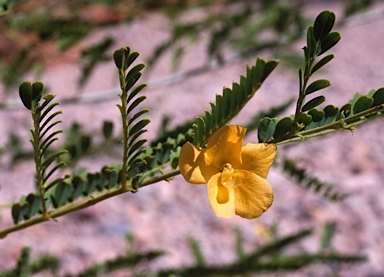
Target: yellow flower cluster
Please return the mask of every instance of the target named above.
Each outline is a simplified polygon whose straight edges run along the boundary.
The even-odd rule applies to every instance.
[[[246,132],[246,128],[236,125],[232,125],[223,127],[213,134],[209,140],[205,149],[195,146],[188,142],[182,147],[179,159],[179,165],[181,173],[185,180],[193,184],[207,184],[208,194],[211,206],[218,217],[229,218],[235,215],[250,219],[259,217],[272,205],[273,199],[273,191],[271,186],[266,180],[270,168],[276,154],[277,145],[262,143],[256,144],[248,143],[243,146],[243,140]]]

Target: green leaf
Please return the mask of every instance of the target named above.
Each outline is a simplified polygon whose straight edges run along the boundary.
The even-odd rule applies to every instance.
[[[312,74],[318,70],[329,62],[335,57],[333,56],[335,55],[331,54],[329,55],[328,55],[323,58],[313,66],[312,71],[311,69],[311,74]]]
[[[55,98],[55,95],[50,94],[46,94],[48,95],[43,96],[44,101],[45,99],[44,103],[40,106],[40,111],[44,110],[49,103]]]
[[[306,96],[307,95],[312,93],[330,86],[331,85],[329,80],[325,79],[320,79],[316,81],[315,81],[308,86],[305,91]]]
[[[341,37],[339,33],[337,32],[333,32],[329,34],[321,41],[320,46],[320,50],[318,54],[318,56],[319,56],[324,53],[330,49],[340,41]]]
[[[374,101],[373,102],[372,107],[377,106],[384,104],[384,88],[381,88],[379,89],[374,93],[372,97],[373,97]]]
[[[317,108],[315,108],[310,110],[309,109],[308,114],[312,116],[312,121],[314,122],[318,122],[322,120],[324,116],[324,111],[316,109]]]
[[[59,183],[51,190],[51,195],[50,193],[52,203],[54,207],[55,209],[64,205],[68,202],[68,198],[70,197],[71,193],[71,186],[65,181],[63,181]]]
[[[305,189],[311,189],[315,192],[328,199],[332,201],[340,201],[346,198],[347,194],[342,194],[335,190],[333,184],[329,184],[322,181],[315,177],[311,176],[307,173],[306,169],[298,166],[294,161],[286,158],[283,162],[283,171],[293,178],[297,183],[299,185]]]
[[[307,114],[308,113],[300,113],[298,119],[298,123],[300,124],[304,124],[306,126],[311,123],[312,119],[312,116]]]
[[[332,105],[328,105],[323,109],[326,120],[325,120],[324,124],[328,124],[334,121],[337,117],[339,110],[338,108]]]
[[[278,139],[290,132],[293,127],[293,119],[290,117],[286,117],[277,122],[275,129],[274,136],[273,134],[274,139]]]
[[[62,111],[58,111],[54,113],[46,120],[45,121],[42,125],[41,123],[39,130],[40,128],[40,133],[44,130],[47,124],[55,117],[60,114],[62,114]],[[47,130],[48,130],[53,126],[51,126],[46,129]],[[43,137],[43,135],[40,136]],[[61,121],[56,121],[59,122]]]
[[[27,203],[28,203],[27,206],[28,208],[26,213],[24,216],[25,219],[29,219],[30,218],[34,215],[38,213],[41,207],[41,202],[40,197],[33,194],[29,194],[26,199]]]
[[[149,110],[148,109],[144,109],[138,112],[129,120],[128,125],[129,126],[136,120],[141,116],[144,114],[149,112]]]
[[[43,168],[47,168],[55,159],[64,154],[67,153],[67,150],[62,150],[58,151],[52,154],[47,158],[43,160],[41,167]]]
[[[142,95],[144,96],[141,96],[136,99],[133,102],[128,108],[127,110],[127,114],[128,114],[142,102],[146,99],[146,96]]]
[[[258,139],[260,143],[265,142],[266,142],[271,139],[275,131],[277,121],[274,117],[274,119],[267,117],[265,118],[264,118],[260,121],[258,129]]]
[[[308,56],[307,59],[314,56],[316,48],[316,42],[313,33],[313,28],[311,25],[307,30],[307,40],[306,55]]]
[[[374,101],[374,99],[368,96],[361,96],[356,102],[353,107],[352,110],[353,110],[353,114],[357,114],[358,113],[366,110],[369,109],[372,105]]]
[[[260,82],[262,82],[269,76],[271,72],[275,69],[279,62],[278,60],[269,60],[265,65],[262,74],[260,78]]]
[[[73,189],[68,198],[69,201],[73,201],[82,195],[84,190],[84,183],[85,183],[84,179],[79,176],[75,176],[72,180],[72,185]]]
[[[40,122],[44,121],[43,120],[49,113],[54,107],[60,105],[58,102],[56,102],[47,107],[41,115],[39,119]]]
[[[14,224],[18,224],[22,219],[21,210],[22,212],[22,206],[18,203],[12,205],[12,209],[11,211]]]
[[[136,60],[139,55],[139,53],[137,52],[133,52],[128,56],[127,61],[127,68]]]
[[[143,64],[138,64],[131,69],[129,71],[126,77],[125,78],[127,84],[129,84],[131,79],[135,79],[138,77],[136,77],[139,72],[140,74],[140,71],[146,66]],[[129,89],[131,86],[129,88],[127,87],[126,89]]]
[[[323,227],[321,237],[321,248],[322,250],[326,250],[330,248],[332,245],[332,241],[336,232],[336,224],[335,222],[331,222],[329,223],[328,223]]]
[[[32,99],[36,101],[36,102],[40,101],[40,100],[42,96],[42,92],[44,88],[44,87],[43,83],[39,82],[36,82],[32,84]]]
[[[145,84],[142,84],[138,85],[135,89],[130,92],[128,97],[127,102],[128,103],[144,88],[148,85]]]
[[[350,103],[348,103],[343,106],[342,107],[340,110],[339,114],[338,119],[342,118],[346,118],[351,114],[352,106]]]
[[[113,133],[113,126],[114,128],[113,122],[109,121],[105,121],[104,120],[102,129],[104,138],[107,139],[111,138]]]
[[[335,22],[335,14],[332,12],[328,11],[324,11],[319,14],[315,20],[313,30],[314,37],[316,41],[320,41],[321,40],[329,34],[332,29]]]
[[[122,48],[114,52],[113,57],[116,67],[125,71],[128,67],[127,63],[127,59],[129,55],[130,50],[129,47],[125,47],[127,48]]]
[[[142,146],[148,141],[145,139],[141,139],[143,140],[140,140],[136,142],[132,145],[130,145],[128,154],[129,156],[131,155],[137,150],[142,148]],[[131,157],[127,157],[129,158]]]
[[[316,107],[325,101],[325,97],[323,96],[319,96],[312,99],[303,106],[301,110],[303,112],[307,111]]]
[[[142,129],[151,122],[150,121],[149,119],[143,119],[140,121],[131,128],[130,128],[129,132],[129,136],[132,136],[133,135]]]
[[[32,106],[32,91],[33,91],[31,82],[24,82],[20,85],[19,90],[19,95],[22,102],[27,109],[31,110]]]
[[[327,106],[323,109],[326,117],[333,117],[337,115],[338,113],[338,108],[333,105],[329,105]]]

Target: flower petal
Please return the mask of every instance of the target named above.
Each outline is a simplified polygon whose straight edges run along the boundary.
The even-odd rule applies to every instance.
[[[181,173],[186,181],[195,184],[206,184],[211,177],[215,174],[218,173],[218,169],[211,166],[205,164],[204,156],[205,150],[199,148],[188,142],[182,146],[179,158],[179,166]]]
[[[250,171],[258,175],[263,178],[267,177],[269,170],[274,160],[276,154],[277,146],[274,144],[261,143],[257,144],[248,143],[242,148],[241,153],[242,165],[237,168],[244,170]]]
[[[242,170],[234,171],[234,175],[240,179],[241,183],[234,189],[235,193],[235,213],[241,217],[251,219],[256,218],[262,215],[272,204],[274,196],[272,187],[265,179],[249,171]]]
[[[227,163],[229,163],[236,168],[236,166],[241,164],[241,151],[243,140],[246,130],[244,127],[236,125],[232,125],[228,126],[224,126],[213,134],[209,140],[206,149],[205,160],[208,165],[211,165],[219,169]]]
[[[209,200],[212,207],[215,213],[218,217],[227,218],[232,218],[235,214],[235,197],[234,190],[227,188],[221,184],[221,173],[217,173],[209,180],[207,188]]]

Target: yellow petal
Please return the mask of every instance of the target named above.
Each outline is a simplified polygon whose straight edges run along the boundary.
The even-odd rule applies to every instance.
[[[206,150],[205,159],[206,163],[220,169],[223,166],[228,163],[235,167],[241,163],[241,151],[243,140],[246,130],[246,128],[236,125],[231,125],[229,126],[225,126],[220,129],[213,134],[209,140],[207,146]]]
[[[218,169],[211,166],[205,164],[204,156],[205,150],[198,148],[192,144],[188,142],[182,146],[179,158],[179,167],[182,175],[186,181],[195,184],[206,184],[211,177],[218,172]]]
[[[251,172],[242,170],[234,171],[235,176],[241,179],[241,185],[235,187],[235,213],[241,217],[251,219],[256,218],[262,215],[272,204],[274,195],[273,190],[270,184],[263,178]]]
[[[258,175],[263,178],[267,177],[269,170],[274,160],[276,154],[277,146],[274,144],[261,143],[257,144],[248,143],[241,149],[241,154],[242,164],[237,168],[240,169],[250,171]]]
[[[235,214],[235,197],[233,189],[229,189],[222,185],[220,179],[221,173],[217,173],[209,180],[207,188],[209,200],[212,207],[215,213],[218,217],[227,218],[232,218]]]

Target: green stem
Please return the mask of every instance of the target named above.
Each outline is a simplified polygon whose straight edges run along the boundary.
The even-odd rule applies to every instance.
[[[298,120],[305,97],[305,91],[310,77],[313,64],[317,56],[316,54],[319,46],[319,42],[316,42],[315,50],[313,56],[310,57],[308,62],[307,60],[305,70],[303,76],[303,83],[300,81],[299,95],[296,107],[294,119],[293,127],[290,133],[292,134],[296,134],[300,129],[298,125]],[[300,77],[299,75],[300,80],[302,80],[301,71],[300,69]]]
[[[128,159],[128,136],[129,130],[127,116],[128,118],[127,111],[127,92],[125,84],[125,73],[123,69],[119,69],[119,77],[120,85],[122,92],[121,99],[122,105],[122,109],[121,113],[122,117],[123,137],[123,142],[124,146],[123,153],[122,174],[122,191],[125,192],[129,191],[129,187],[127,183],[127,173],[128,167],[127,163]]]
[[[80,201],[69,206],[66,206],[52,211],[48,213],[49,217],[47,218],[43,215],[38,217],[27,220],[22,223],[0,231],[0,239],[5,238],[8,234],[25,229],[34,225],[41,223],[50,219],[54,219],[73,212],[89,207],[112,197],[122,194],[126,192],[121,189],[116,189],[109,191],[105,192],[93,198],[91,198],[85,201]],[[145,180],[141,183],[140,187],[144,187],[161,181],[168,180],[181,173],[178,169],[164,174],[160,176],[155,177]],[[128,188],[130,187],[127,183]]]
[[[41,163],[42,165],[42,157],[40,149],[40,127],[39,123],[40,119],[40,113],[39,104],[38,106],[32,109],[32,117],[34,122],[33,141],[34,154],[35,158],[36,178],[36,185],[39,192],[40,197],[42,205],[43,213],[42,217],[46,218],[44,219],[49,219],[49,217],[46,206],[44,195],[44,188],[42,172]]]
[[[320,127],[304,131],[293,134],[289,134],[279,139],[270,141],[267,143],[274,143],[279,145],[302,140],[335,132],[341,129],[353,131],[355,126],[360,124],[368,120],[372,116],[379,115],[384,108],[384,105],[380,105],[369,109],[365,111],[358,113],[347,118],[343,119],[337,121]]]

